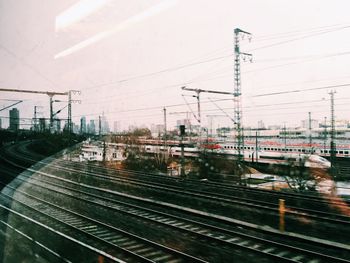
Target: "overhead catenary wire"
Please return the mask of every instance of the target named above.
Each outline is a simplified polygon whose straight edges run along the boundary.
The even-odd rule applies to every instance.
[[[152,72],[142,74],[124,78],[114,81],[107,83],[98,84],[90,87],[84,88],[83,90],[87,90],[105,86],[113,85],[114,84],[121,83],[144,78],[164,73],[179,70],[185,68],[203,64],[220,60],[230,57],[233,57],[234,53],[230,52],[229,54],[215,57],[194,62],[184,64]],[[312,37],[333,32],[350,28],[350,25],[338,27],[314,33],[312,33],[302,36],[270,44],[248,50],[248,52],[259,50],[276,46],[285,44]]]
[[[138,95],[132,97],[140,97],[146,95],[151,94],[155,91],[161,89],[165,89],[177,87],[183,85],[187,85],[205,81],[213,80],[228,77],[233,78],[232,74],[221,75],[212,77],[200,78],[202,76],[207,76],[213,74],[227,71],[232,69],[232,64],[228,67],[223,67],[229,69],[223,71],[221,70],[217,70],[211,73],[203,74],[200,75],[195,78],[185,82],[158,87],[147,90],[147,92],[139,93],[139,95],[137,91],[132,92]],[[303,56],[305,57],[309,57],[310,59],[282,64],[267,67],[253,70],[243,71],[242,74],[257,72],[286,66],[293,65],[301,63],[310,62],[321,59],[338,56],[350,55],[350,50],[345,52],[330,53],[323,55],[315,55]],[[114,101],[112,100],[100,101],[96,101],[95,97],[92,104],[104,103]],[[131,93],[127,93],[121,94],[115,95],[119,97],[122,95],[126,95]],[[294,58],[292,57],[283,59],[291,60]],[[301,57],[293,57],[296,59],[303,58]],[[109,95],[107,98],[114,97]]]
[[[266,104],[251,106],[245,106],[242,108],[246,110],[246,112],[252,111],[253,113],[256,109],[270,107],[286,105],[305,104],[305,103],[309,104],[309,107],[317,106],[309,103],[326,102],[330,99],[320,99],[318,100],[304,100],[300,101],[288,102],[270,104]],[[136,112],[134,113],[141,111],[159,111],[160,107],[156,106],[158,107],[147,107],[135,109],[127,110],[122,110],[110,112],[108,113],[115,113]],[[134,117],[157,116],[162,116],[162,114],[158,114],[141,115],[131,116]],[[181,104],[177,104],[165,106],[168,107],[173,107],[184,106],[188,105],[185,103]],[[85,115],[87,114],[76,116],[74,117],[91,116],[97,116],[101,113],[93,113],[95,114]],[[230,98],[232,99],[216,99],[215,102],[224,101],[231,101],[234,99]],[[345,98],[336,98],[335,100],[350,100],[350,96]],[[203,112],[208,112],[213,111],[218,109],[206,109],[208,110],[203,110]],[[300,106],[297,106],[293,107],[288,108],[290,109],[296,109],[300,108]],[[225,110],[229,110],[233,108],[231,107],[227,108],[222,108]],[[201,103],[208,103],[212,101],[205,101],[205,100]],[[273,108],[276,110],[282,109],[284,108]],[[189,103],[189,104],[194,105],[197,103]],[[338,104],[341,105],[347,105],[347,103],[343,104]],[[126,117],[127,120],[130,117]]]
[[[265,95],[268,96],[273,96],[271,95]],[[327,32],[323,32],[321,33],[325,33]],[[102,102],[98,102],[96,103],[100,103]],[[231,74],[230,74],[231,76],[233,75]],[[322,32],[317,32],[320,33]],[[333,28],[332,30],[334,30]],[[336,30],[338,30],[337,28]],[[315,33],[314,31],[313,33]],[[340,29],[339,28],[339,30],[340,30]],[[175,88],[175,85],[174,86]],[[150,91],[150,93],[151,93],[151,92]],[[277,95],[277,94],[276,93],[276,95]],[[157,108],[158,110],[158,107]]]
[[[310,88],[302,89],[298,89],[286,91],[273,92],[269,93],[254,95],[250,97],[262,97],[279,95],[295,93],[307,92],[308,91],[319,90],[337,88],[342,88],[350,86],[350,83],[343,83],[345,84],[331,85],[327,86]]]

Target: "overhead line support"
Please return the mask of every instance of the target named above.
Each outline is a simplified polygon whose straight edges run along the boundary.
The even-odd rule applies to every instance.
[[[235,130],[235,134],[237,142],[238,155],[237,159],[238,163],[238,171],[240,179],[241,184],[242,167],[241,166],[244,159],[244,138],[242,118],[242,114],[241,97],[242,93],[241,88],[241,76],[240,61],[242,56],[244,61],[248,58],[252,63],[252,54],[246,53],[240,51],[240,36],[242,39],[247,35],[250,41],[251,34],[236,27],[234,30],[234,94],[234,110]]]

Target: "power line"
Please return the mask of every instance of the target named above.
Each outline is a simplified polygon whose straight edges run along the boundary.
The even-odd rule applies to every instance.
[[[295,93],[308,92],[306,91],[318,90],[334,88],[340,88],[350,86],[350,83],[347,83],[343,84],[327,86],[312,88],[305,89],[301,90],[300,89],[296,90],[285,91],[281,92],[277,92],[262,94],[250,96],[248,97],[260,97],[277,95]],[[121,113],[138,111],[153,110],[158,110],[163,107],[165,106],[163,105],[159,105],[161,106],[156,106],[140,108],[127,110],[109,112],[112,113]],[[185,106],[187,104],[181,103],[177,104],[164,105],[168,108],[173,107]],[[72,117],[91,116],[98,115],[98,113],[94,113],[92,114],[78,115]],[[232,99],[219,99],[215,101],[225,101],[234,100]],[[208,103],[211,101],[204,101],[201,103]],[[188,103],[191,105],[197,104],[195,103]]]
[[[301,37],[297,37],[292,39],[282,41],[267,45],[266,45],[249,50],[249,52],[258,50],[272,47],[285,44],[312,37],[316,36],[333,32],[350,28],[350,25],[346,25],[348,26],[344,26],[320,32],[309,34]]]
[[[158,110],[165,107],[169,108],[174,107],[184,106],[187,104],[183,103],[179,103],[177,104],[173,104],[158,106],[147,107],[141,108],[132,109],[128,110],[116,111],[108,112],[111,113],[121,113],[130,112],[141,111],[154,110]],[[90,116],[97,115],[100,113],[94,113],[92,114],[78,115],[72,117]],[[221,100],[216,100],[218,101],[233,100],[231,99],[219,99]],[[209,103],[209,101],[204,101],[201,103]],[[196,103],[189,103],[190,105],[194,104],[198,104]]]
[[[305,100],[301,101],[289,102],[269,104],[256,105],[252,106],[247,106],[243,107],[248,114],[253,111],[256,116],[256,109],[259,109],[269,107],[275,107],[272,109],[277,110],[295,109],[304,108],[317,107],[320,105],[311,104],[309,103],[319,103],[328,101],[328,99],[321,99],[319,100]],[[162,107],[152,107],[144,108],[129,110],[109,112],[110,113],[118,113],[133,112],[135,113],[140,111],[153,110],[158,111]],[[160,117],[163,115],[158,113],[157,114],[137,115],[132,115],[133,118],[154,117]],[[276,106],[304,104],[307,103],[310,105],[304,106],[299,106],[284,108],[278,107],[277,109]],[[217,111],[217,109],[207,109],[202,112],[210,112]],[[350,96],[345,98],[338,98],[335,100],[350,100]],[[233,99],[218,99],[215,101],[230,101]],[[169,106],[184,106],[188,104],[175,104]],[[86,115],[79,115],[79,117],[84,116],[88,116],[97,115],[99,114],[92,114]],[[228,108],[222,108],[225,110],[231,110],[234,108],[230,107]],[[348,105],[348,102],[343,104],[336,104],[339,105]],[[203,101],[203,103],[209,103],[209,101]],[[270,109],[262,109],[265,110],[273,110]],[[124,118],[128,119],[131,117],[126,117]],[[274,117],[274,114],[270,115]],[[197,104],[195,103],[189,103],[192,104]],[[73,117],[78,117],[77,115]]]
[[[321,87],[312,88],[302,89],[298,89],[287,91],[276,92],[261,94],[255,95],[249,97],[261,97],[278,95],[295,93],[306,92],[306,91],[319,90],[325,89],[338,88],[346,87],[350,86],[350,83],[344,83],[346,84],[333,85]]]
[[[256,41],[263,41],[281,38],[290,37],[294,35],[310,33],[318,32],[323,31],[327,29],[331,29],[332,28],[347,25],[350,23],[337,23],[339,24],[328,25],[326,26],[314,27],[306,29],[302,29],[294,30],[283,32],[268,35],[256,36],[254,37]]]
[[[25,61],[24,60],[24,59],[18,57],[16,54],[6,47],[4,45],[0,44],[0,48],[4,50],[5,52],[9,54],[14,58],[19,61],[28,68],[30,69],[39,76],[54,87],[56,87],[56,86],[53,81],[48,78],[34,67]]]
[[[261,71],[280,67],[297,64],[301,63],[308,62],[319,59],[327,58],[337,56],[347,55],[350,54],[350,51],[347,52],[335,53],[323,55],[320,56],[315,58],[315,56],[304,56],[307,57],[314,57],[314,58],[307,60],[297,62],[293,62],[285,64],[282,64],[254,70],[247,71],[241,72],[244,73],[249,73]],[[134,98],[137,97],[143,96],[149,94],[151,94],[156,90],[174,87],[179,87],[177,86],[192,84],[197,82],[201,82],[221,78],[228,77],[232,77],[232,74],[224,74],[226,75],[217,76],[209,78],[204,78],[200,79],[196,78],[184,83],[174,84],[160,87],[152,89],[145,93],[139,94],[137,96],[133,96]],[[199,75],[201,76],[216,73],[225,72],[221,70],[217,70],[211,73],[203,74]],[[96,104],[100,103],[109,102],[113,100],[108,100],[106,101],[91,103],[89,104]],[[293,57],[288,57],[290,58],[284,58],[280,60],[287,59],[293,59]],[[232,68],[232,65],[228,67],[224,67],[224,69],[228,68],[226,69]],[[294,59],[298,59],[303,57],[294,57]],[[313,82],[318,82],[316,81],[309,81],[306,83]],[[119,93],[118,96],[122,95],[124,95]],[[109,99],[112,96],[108,96]],[[132,93],[137,93],[136,91]],[[287,84],[282,84],[285,85]],[[97,99],[92,99],[95,100]]]
[[[231,53],[226,55],[216,57],[195,62],[193,62],[173,67],[168,68],[161,70],[143,74],[137,75],[107,83],[105,83],[86,88],[83,90],[87,90],[105,86],[107,86],[119,83],[127,82],[133,80],[140,79],[160,74],[168,72],[175,71],[185,68],[203,64],[231,57],[235,54]],[[300,40],[316,36],[333,32],[350,28],[350,24],[345,26],[339,27],[326,30],[319,32],[313,33],[299,37],[274,43],[249,50],[249,52],[263,49],[275,46],[281,45]]]

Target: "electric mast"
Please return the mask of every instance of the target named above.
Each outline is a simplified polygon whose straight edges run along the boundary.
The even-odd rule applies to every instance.
[[[334,104],[334,95],[336,92],[334,91],[329,92],[331,99],[331,133],[330,152],[331,170],[332,177],[333,176],[335,176],[335,171],[334,167],[336,158],[336,144],[335,139],[336,135],[335,128],[335,123]]]
[[[244,53],[240,51],[240,38],[245,38],[243,37],[248,36],[249,40],[251,39],[251,34],[238,28],[234,29],[234,110],[235,130],[235,134],[237,145],[237,151],[238,155],[237,159],[239,164],[243,162],[244,158],[244,139],[242,117],[242,106],[241,97],[242,93],[241,88],[241,70],[240,68],[241,56],[245,62],[248,58],[251,63],[252,61],[252,54]]]

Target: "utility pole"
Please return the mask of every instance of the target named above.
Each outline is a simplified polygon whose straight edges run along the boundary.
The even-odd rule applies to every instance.
[[[34,112],[33,127],[35,132],[39,131],[38,130],[38,114],[42,112],[38,112],[38,108],[40,108],[43,106],[34,106]]]
[[[312,125],[311,112],[308,113],[309,117],[309,149],[311,155],[312,153],[312,133],[311,135],[312,129]]]
[[[334,104],[334,95],[336,92],[334,91],[329,92],[331,99],[331,136],[330,149],[331,153],[330,154],[331,168],[331,172],[332,176],[335,176],[335,170],[334,168],[336,156],[336,150],[335,135],[336,137],[335,128],[335,123]]]
[[[34,106],[34,126],[33,124],[34,128],[33,126],[35,132],[37,132],[37,106]]]
[[[185,178],[186,174],[185,176],[185,169],[184,165],[185,167],[184,156],[184,141],[185,129],[185,125],[180,125],[180,129],[181,143],[180,141],[181,147],[181,165],[180,176],[181,178]]]
[[[248,58],[252,62],[252,54],[244,53],[240,51],[240,37],[244,38],[243,37],[247,35],[250,40],[251,34],[236,27],[234,30],[234,110],[235,130],[237,142],[238,156],[238,162],[240,182],[241,184],[241,177],[242,175],[241,166],[244,160],[244,139],[242,118],[242,114],[241,97],[242,93],[241,88],[241,77],[240,60],[242,56],[244,61]]]
[[[327,117],[324,117],[324,154],[326,150],[327,138]]]
[[[71,91],[69,91],[68,94],[68,133],[71,134],[72,132],[72,112],[71,99],[72,101],[71,96]]]
[[[49,95],[50,111],[50,117],[49,130],[51,134],[53,130],[53,95],[51,94],[47,94]]]
[[[183,90],[192,91],[196,93],[197,95],[192,96],[195,97],[197,100],[197,116],[194,116],[197,120],[199,124],[199,139],[200,139],[201,135],[201,119],[200,102],[200,93],[203,92],[204,92],[204,90],[198,89],[190,89],[185,87],[187,86],[183,86],[182,89]]]
[[[98,126],[99,130],[98,131],[99,139],[101,136],[101,117],[99,114],[99,119]]]
[[[163,110],[164,118],[164,152],[167,152],[167,124],[166,113],[166,109],[164,106]]]
[[[191,138],[192,128],[190,117],[191,112],[187,111],[183,112],[171,112],[168,114],[173,115],[182,114],[186,114],[186,121],[189,127],[189,133],[188,135],[190,143],[192,141]],[[186,126],[186,123],[185,124]]]
[[[107,161],[106,160],[106,143],[104,139],[103,144],[103,162]]]
[[[10,89],[0,88],[0,91],[11,92],[25,93],[40,94],[45,94],[49,96],[50,112],[50,119],[49,117],[50,123],[49,128],[50,126],[50,132],[52,131],[53,125],[53,114],[54,116],[53,109],[53,96],[60,95],[66,96],[67,94],[69,97],[69,92],[58,92],[44,91],[26,90],[14,89]]]
[[[81,103],[81,100],[73,100],[72,98],[72,94],[76,94],[80,95],[81,93],[81,91],[77,90],[69,90],[68,95],[68,129],[69,133],[73,133],[72,118],[72,104],[75,103]]]
[[[197,120],[199,124],[200,128],[198,129],[200,129],[199,134],[200,132],[199,138],[201,134],[201,120],[200,103],[200,93],[204,92],[205,93],[223,94],[226,95],[234,95],[234,93],[230,92],[223,92],[219,91],[209,90],[196,89],[186,88],[186,86],[184,86],[183,85],[182,90],[192,91],[196,93],[198,95],[194,96],[194,97],[198,98],[197,99],[198,117],[194,116]]]
[[[255,155],[256,163],[258,163],[258,131],[256,131],[256,135],[255,146]]]
[[[287,146],[287,139],[286,135],[287,137],[286,128],[286,123],[284,123],[284,129],[283,127],[284,135],[284,152],[288,151],[287,150],[286,148]]]

